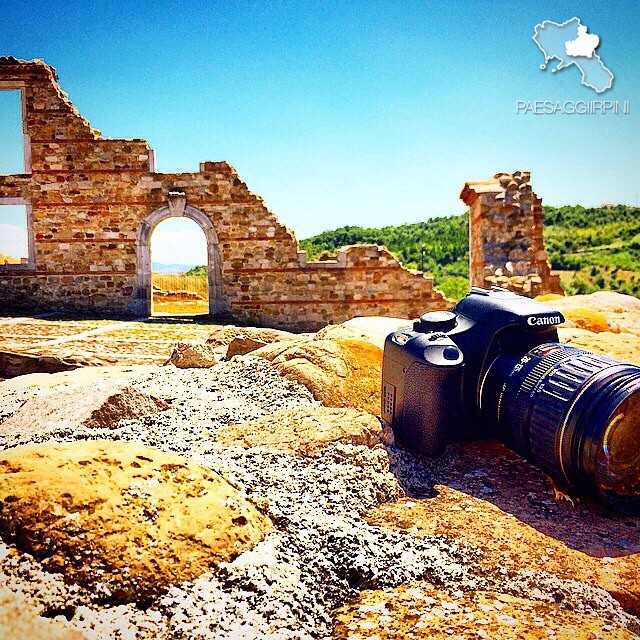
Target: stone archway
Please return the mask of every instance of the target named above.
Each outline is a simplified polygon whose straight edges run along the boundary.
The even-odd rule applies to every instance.
[[[209,314],[218,314],[228,311],[228,306],[223,298],[221,258],[218,240],[213,224],[206,214],[192,206],[186,205],[176,207],[171,204],[160,207],[149,214],[140,225],[137,236],[137,275],[136,310],[140,315],[149,316],[151,312],[151,236],[157,225],[164,220],[171,217],[186,217],[197,223],[203,231],[206,238],[208,262],[207,269]]]

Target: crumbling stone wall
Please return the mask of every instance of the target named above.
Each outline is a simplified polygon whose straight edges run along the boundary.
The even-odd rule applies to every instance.
[[[470,270],[470,285],[487,287],[498,285],[531,297],[545,293],[563,293],[558,276],[551,273],[543,241],[543,211],[541,201],[532,190],[529,171],[517,171],[513,173],[497,173],[493,178],[483,181],[470,181],[465,184],[460,196],[469,208]]]
[[[312,329],[358,315],[386,315],[413,317],[426,310],[448,308],[451,303],[433,288],[433,281],[418,272],[404,269],[386,249],[373,246],[354,246],[340,250],[335,261],[307,262],[292,231],[285,227],[247,187],[228,162],[202,162],[197,173],[156,173],[152,149],[144,139],[105,139],[81,115],[58,86],[54,69],[40,60],[26,61],[0,57],[0,89],[19,89],[22,95],[26,174],[0,176],[0,204],[27,204],[29,215],[29,258],[25,264],[0,266],[0,306],[5,309],[44,309],[121,314],[149,314],[151,289],[148,243],[153,227],[167,217],[184,215],[193,219],[204,229],[209,249],[209,300],[211,312],[229,314],[240,321],[293,329]]]

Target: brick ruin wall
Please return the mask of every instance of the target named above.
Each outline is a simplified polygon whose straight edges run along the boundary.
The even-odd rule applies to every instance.
[[[0,89],[17,89],[21,92],[25,162],[24,174],[0,175],[0,204],[27,205],[29,257],[23,265],[0,265],[0,310],[47,310],[122,315],[148,315],[151,310],[150,238],[156,224],[171,216],[186,216],[196,221],[206,234],[209,257],[209,311],[243,322],[307,331],[359,315],[386,315],[412,318],[427,310],[450,308],[452,302],[433,288],[433,279],[403,267],[383,246],[357,245],[339,249],[335,260],[308,263],[292,231],[280,223],[227,162],[202,162],[197,173],[156,173],[152,148],[142,139],[106,139],[84,119],[58,86],[54,69],[39,60],[26,61],[0,57]],[[542,243],[542,202],[532,191],[528,172],[500,173],[490,180],[466,183],[460,197],[469,207],[471,285],[486,286],[497,284],[530,296],[548,292],[562,292],[557,276],[551,274]]]
[[[386,315],[413,318],[426,310],[450,308],[451,302],[433,288],[433,279],[403,267],[385,248],[362,244],[341,249],[335,261],[307,262],[292,231],[280,223],[226,162],[202,162],[197,173],[156,173],[152,150],[144,139],[106,139],[84,119],[58,86],[54,69],[39,60],[26,61],[0,57],[0,89],[17,89],[21,91],[26,173],[0,176],[0,204],[26,204],[29,218],[29,257],[24,265],[0,265],[0,306],[6,310],[49,310],[122,315],[142,315],[150,313],[151,296],[149,240],[155,224],[170,216],[183,215],[199,223],[208,239],[210,310],[242,322],[307,331],[359,315]]]
[[[483,287],[500,286],[530,297],[546,293],[563,293],[558,275],[552,274],[543,243],[543,222],[544,216],[541,201],[532,190],[529,171],[517,171],[513,173],[497,173],[493,178],[483,181],[470,181],[465,184],[460,196],[469,209],[470,285]]]

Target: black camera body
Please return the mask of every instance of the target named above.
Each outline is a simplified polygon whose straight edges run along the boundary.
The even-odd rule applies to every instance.
[[[449,311],[428,312],[415,321],[412,328],[392,332],[386,338],[383,358],[381,408],[382,419],[392,426],[398,442],[426,455],[439,455],[448,444],[469,439],[495,437],[545,471],[558,485],[575,494],[589,494],[612,509],[640,516],[640,367],[558,342],[557,326],[564,322],[563,315],[552,307],[495,286],[489,290],[474,288]]]
[[[564,322],[563,314],[549,306],[498,287],[487,290],[475,287],[449,311],[428,312],[413,323],[413,327],[391,333],[385,339],[382,380],[382,419],[393,427],[397,440],[422,453],[436,455],[442,452],[446,445],[461,440],[496,436],[497,423],[483,409],[483,386],[491,364],[498,356],[509,353],[519,357],[538,345],[559,341],[556,326]]]

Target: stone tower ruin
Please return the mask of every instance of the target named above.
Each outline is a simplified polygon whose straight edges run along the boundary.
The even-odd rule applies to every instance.
[[[541,201],[532,190],[529,171],[516,171],[512,173],[497,173],[493,178],[483,181],[470,181],[464,184],[460,197],[469,208],[469,231],[470,285],[484,287],[497,285],[531,297],[546,293],[563,293],[558,276],[552,273],[543,244],[543,211]]]
[[[335,260],[308,262],[293,235],[246,185],[228,162],[202,162],[197,173],[159,173],[155,171],[153,151],[145,140],[103,138],[76,109],[57,83],[55,70],[40,60],[25,61],[9,57],[0,57],[0,88],[21,91],[25,168],[22,174],[0,175],[0,205],[21,204],[27,208],[29,257],[20,265],[0,264],[0,306],[2,310],[17,309],[147,315],[151,312],[150,238],[156,224],[171,216],[185,216],[195,221],[205,232],[208,249],[209,312],[229,316],[237,321],[300,330],[310,330],[359,315],[386,315],[412,318],[427,310],[449,308],[452,303],[433,288],[433,279],[405,268],[384,248],[366,244],[340,249]]]

